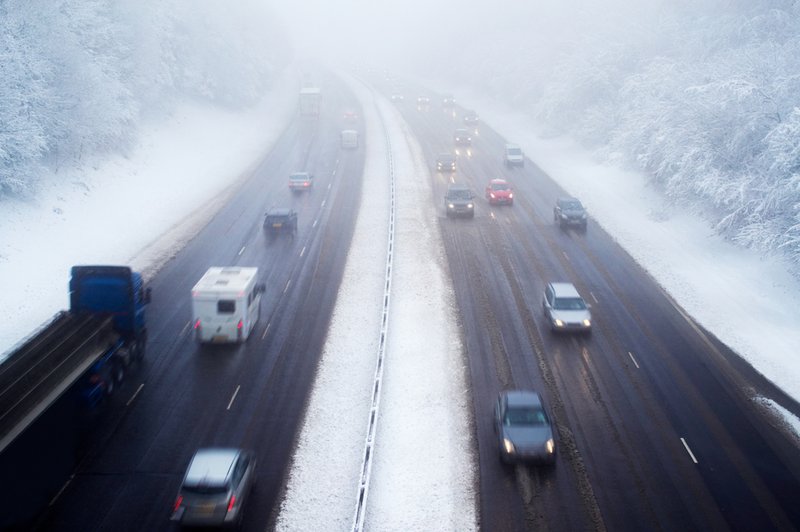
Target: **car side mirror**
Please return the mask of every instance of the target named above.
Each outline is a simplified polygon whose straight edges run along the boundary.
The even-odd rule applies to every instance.
[[[151,288],[147,287],[144,291],[143,297],[142,299],[143,303],[148,304],[151,302]]]
[[[255,287],[255,291],[258,293],[263,293],[266,291],[266,287],[265,284],[261,283],[257,283]]]

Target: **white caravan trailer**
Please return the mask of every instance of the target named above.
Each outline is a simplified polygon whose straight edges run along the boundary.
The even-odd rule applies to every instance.
[[[265,288],[263,284],[257,283],[258,267],[211,267],[192,289],[193,321],[196,339],[201,342],[225,343],[230,342],[244,342],[247,338],[259,319],[261,295]]]
[[[321,89],[314,87],[305,87],[300,90],[299,110],[301,115],[310,116],[319,116],[321,103]]]

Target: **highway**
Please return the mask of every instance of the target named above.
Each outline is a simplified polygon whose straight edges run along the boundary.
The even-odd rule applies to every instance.
[[[38,525],[41,530],[168,530],[172,506],[185,469],[195,449],[202,446],[236,446],[254,449],[258,463],[257,503],[248,505],[243,529],[263,530],[285,481],[284,476],[318,360],[353,229],[353,214],[358,207],[364,150],[341,150],[338,133],[344,126],[341,110],[360,107],[350,94],[327,78],[318,81],[326,87],[325,106],[319,119],[298,116],[253,173],[209,224],[149,282],[153,296],[148,315],[150,339],[146,361],[132,372],[110,402],[100,412],[77,470]],[[229,346],[201,346],[192,339],[190,289],[209,266],[258,266],[267,290],[262,299],[261,320],[245,344]],[[265,210],[273,206],[292,207],[298,211],[298,236],[268,239],[261,228]],[[312,191],[293,194],[288,187],[288,175],[295,171],[309,171],[316,177]]]
[[[587,231],[559,228],[552,219],[556,197],[567,195],[529,160],[524,168],[505,168],[501,160],[506,140],[484,125],[477,126],[469,156],[461,154],[454,175],[434,171],[435,155],[454,150],[453,130],[463,126],[464,108],[444,109],[439,95],[413,87],[398,106],[419,139],[434,176],[434,200],[440,204],[440,224],[462,318],[471,379],[480,471],[480,521],[485,530],[770,530],[800,528],[800,456],[794,443],[752,399],[757,394],[779,398],[784,395],[699,326],[591,219]],[[500,390],[529,387],[541,392],[553,415],[558,435],[558,457],[556,467],[501,466],[492,425],[492,404]],[[542,298],[546,282],[571,281],[592,306],[593,332],[590,336],[553,335],[543,317]],[[447,219],[442,199],[450,181],[468,184],[476,195],[475,219]],[[515,188],[514,206],[489,206],[482,193],[490,178],[507,178]],[[430,96],[430,107],[416,107],[417,95]]]
[[[755,393],[778,398],[781,394],[696,323],[591,219],[586,232],[563,230],[553,223],[552,207],[563,192],[529,159],[524,168],[506,169],[500,160],[505,139],[481,123],[469,156],[460,156],[454,177],[432,169],[437,153],[453,150],[452,131],[461,125],[462,109],[443,111],[436,93],[409,87],[397,106],[413,130],[431,167],[433,194],[458,304],[472,393],[474,443],[479,462],[479,520],[483,530],[788,530],[800,528],[800,456],[795,445],[752,400]],[[324,78],[325,102],[320,120],[298,117],[222,211],[151,280],[148,356],[100,412],[83,447],[79,467],[36,526],[41,530],[165,530],[182,474],[197,446],[234,445],[254,449],[258,462],[257,504],[248,505],[243,530],[263,530],[272,524],[340,280],[358,205],[364,150],[341,151],[342,109],[361,107],[335,78]],[[262,319],[246,345],[202,348],[192,338],[189,290],[208,267],[225,265],[258,266],[267,289],[262,302]],[[517,387],[538,389],[549,407],[557,430],[558,462],[552,467],[501,465],[490,414],[499,391]],[[542,292],[547,281],[571,281],[592,305],[594,323],[592,336],[553,336],[542,317]],[[297,238],[265,239],[260,225],[269,206],[292,206],[300,212]],[[470,186],[477,195],[475,219],[447,219],[442,200],[451,177]],[[507,177],[516,190],[514,206],[490,207],[482,198],[484,185],[493,177]],[[290,194],[287,175],[300,169],[315,174],[315,186],[309,194]],[[431,107],[419,110],[414,102],[418,93],[431,96]]]

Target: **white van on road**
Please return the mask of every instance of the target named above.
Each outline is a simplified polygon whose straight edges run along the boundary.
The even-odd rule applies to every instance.
[[[265,289],[264,285],[257,282],[258,276],[258,267],[211,267],[192,289],[193,324],[196,339],[200,342],[223,343],[246,341],[259,319],[261,295]]]
[[[350,149],[354,149],[358,148],[359,144],[359,135],[357,130],[348,129],[341,131],[341,144],[342,148]]]

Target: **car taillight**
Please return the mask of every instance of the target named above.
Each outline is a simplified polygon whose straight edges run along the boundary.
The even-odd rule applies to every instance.
[[[177,511],[180,507],[182,503],[183,499],[184,498],[180,495],[178,495],[175,501],[173,511]]]
[[[237,329],[240,330],[243,328],[243,320],[240,319],[237,325]]]
[[[201,320],[199,319],[197,319],[194,325],[194,329],[197,330],[199,330],[201,327]]]
[[[234,495],[232,495],[227,509],[228,512],[232,511],[232,510],[234,507],[236,500],[236,496]]]

